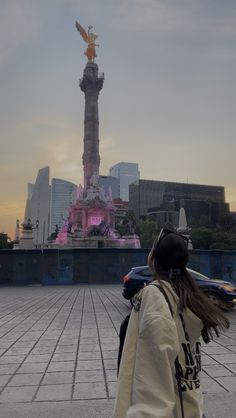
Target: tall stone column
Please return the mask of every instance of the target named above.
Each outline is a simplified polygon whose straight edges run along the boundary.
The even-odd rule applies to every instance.
[[[103,86],[104,75],[98,73],[98,65],[93,62],[88,62],[84,70],[83,78],[80,81],[80,87],[85,95],[85,103],[84,126],[84,152],[82,157],[84,169],[84,189],[86,190],[89,185],[90,179],[93,175],[99,175],[100,156],[99,153],[99,126],[98,103],[98,99],[99,93]]]

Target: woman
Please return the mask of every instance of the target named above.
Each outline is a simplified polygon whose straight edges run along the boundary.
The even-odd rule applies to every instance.
[[[199,377],[199,373],[201,369],[200,339],[201,333],[205,342],[209,342],[214,333],[219,337],[219,330],[229,328],[229,322],[222,312],[201,292],[186,269],[188,259],[187,238],[168,229],[163,229],[154,244],[148,258],[149,265],[153,272],[153,282],[140,291],[135,300],[129,323],[122,356],[119,375],[117,396],[114,410],[113,418],[203,418],[202,396]]]

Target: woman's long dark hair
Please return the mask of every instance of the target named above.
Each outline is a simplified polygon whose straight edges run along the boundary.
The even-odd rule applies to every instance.
[[[180,299],[180,310],[182,311],[188,307],[192,311],[202,320],[206,332],[212,336],[212,331],[213,329],[218,337],[219,335],[219,330],[223,330],[229,327],[229,321],[222,311],[199,289],[191,275],[186,268],[189,257],[188,251],[186,243],[182,237],[175,233],[169,233],[160,240],[155,242],[149,255],[149,264],[153,271],[154,275],[154,279],[166,281],[170,283]]]

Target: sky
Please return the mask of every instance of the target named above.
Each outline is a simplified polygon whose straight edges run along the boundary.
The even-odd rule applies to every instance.
[[[15,222],[17,218],[23,221],[28,182],[34,184],[38,170],[46,165],[50,165],[50,176],[67,180],[78,184],[83,182],[83,168],[82,164],[83,136],[84,97],[78,85],[87,59],[83,54],[87,46],[75,28],[75,19],[85,28],[93,24],[93,31],[99,35],[96,61],[100,71],[105,73],[104,85],[99,97],[101,175],[106,175],[111,166],[121,161],[138,162],[142,179],[161,180],[225,186],[226,198],[232,211],[236,209],[236,183],[235,179],[236,131],[236,0],[17,0],[0,0],[0,165],[1,169],[0,182],[1,203],[0,208],[0,232],[6,232],[14,239]]]

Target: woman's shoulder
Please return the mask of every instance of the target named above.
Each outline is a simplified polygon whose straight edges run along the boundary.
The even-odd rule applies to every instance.
[[[147,309],[153,311],[158,311],[160,314],[160,311],[169,311],[169,307],[165,297],[162,290],[162,286],[160,282],[156,280],[155,280],[143,288],[141,292],[140,292],[138,296],[141,302],[140,302],[143,309]]]

